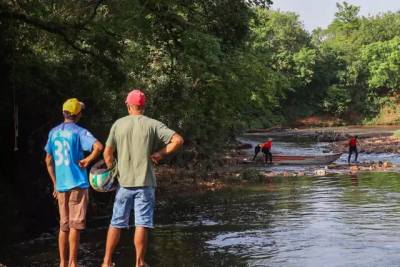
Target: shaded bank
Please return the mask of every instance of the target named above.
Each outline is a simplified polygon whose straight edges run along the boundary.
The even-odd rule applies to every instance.
[[[4,179],[4,183],[0,189],[0,240],[6,240],[10,242],[32,238],[58,225],[59,218],[57,201],[52,196],[53,186],[47,172],[44,160],[44,152],[25,153],[20,151],[8,158],[8,165],[4,178],[10,177],[14,179]],[[234,150],[227,150],[220,154],[220,164],[213,165],[206,161],[200,162],[192,168],[188,169],[163,165],[155,167],[158,186],[156,190],[158,199],[178,196],[199,194],[211,190],[218,190],[241,182],[231,178],[233,174],[226,173],[225,168],[237,165],[238,157],[242,152]],[[90,190],[90,202],[88,216],[89,220],[105,210],[111,210],[114,193],[100,193]],[[0,246],[6,246],[5,242],[0,242]]]

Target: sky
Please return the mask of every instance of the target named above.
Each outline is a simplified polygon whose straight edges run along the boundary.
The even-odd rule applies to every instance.
[[[344,2],[341,0],[273,0],[274,4],[272,6],[273,9],[280,9],[283,11],[291,11],[299,14],[301,19],[304,23],[306,29],[310,32],[318,27],[326,28],[333,20],[334,14],[337,10],[336,5],[337,2]],[[400,10],[400,0],[346,0],[349,4],[361,7],[360,14],[365,16],[378,14],[380,12],[392,11],[394,12]]]

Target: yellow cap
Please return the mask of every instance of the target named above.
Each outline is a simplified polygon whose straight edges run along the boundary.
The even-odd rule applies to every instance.
[[[68,99],[63,105],[63,111],[67,111],[71,113],[71,115],[76,115],[80,113],[83,108],[84,110],[84,105],[83,103],[78,101],[76,98],[71,98],[73,99]]]

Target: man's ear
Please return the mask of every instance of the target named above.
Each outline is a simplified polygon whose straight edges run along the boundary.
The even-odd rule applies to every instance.
[[[75,123],[76,122],[77,122],[81,119],[82,115],[81,111],[80,113],[76,115]]]

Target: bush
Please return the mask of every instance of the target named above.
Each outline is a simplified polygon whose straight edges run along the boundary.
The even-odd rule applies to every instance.
[[[346,110],[348,106],[351,101],[351,96],[349,91],[345,88],[341,88],[337,86],[334,85],[329,87],[327,93],[327,97],[324,102],[323,105],[326,111],[331,112],[338,116],[342,115],[345,110]]]
[[[396,138],[400,137],[400,129],[396,131],[393,135],[393,137],[397,137]]]

